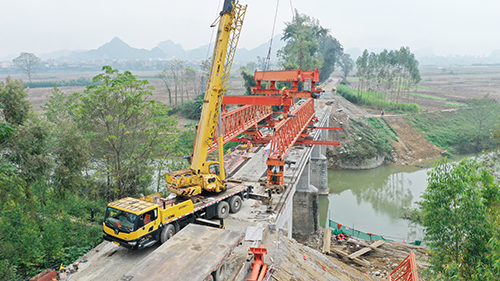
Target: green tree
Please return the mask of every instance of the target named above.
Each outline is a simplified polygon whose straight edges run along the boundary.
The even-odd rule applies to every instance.
[[[318,40],[320,45],[319,51],[322,55],[323,59],[323,63],[319,70],[319,81],[322,82],[326,81],[329,77],[331,73],[335,70],[335,66],[341,59],[343,48],[339,41],[331,35],[329,34],[320,33],[320,36]]]
[[[431,249],[432,254],[430,259],[432,274],[437,280],[468,280],[478,269],[482,265],[492,266],[486,256],[488,252],[488,242],[494,237],[497,228],[493,223],[494,213],[498,214],[498,207],[500,195],[498,186],[495,182],[490,170],[483,168],[482,164],[470,158],[462,160],[459,164],[451,164],[444,160],[438,163],[428,174],[428,186],[422,197],[423,224],[426,228],[425,238]]]
[[[245,94],[248,95],[252,94],[251,93],[251,87],[255,87],[256,86],[256,82],[254,79],[254,77],[246,67],[240,67],[240,73],[243,79],[244,85],[244,86],[246,90]]]
[[[297,10],[295,10],[295,15],[292,22],[287,22],[282,39],[287,42],[283,49],[278,51],[278,55],[281,59],[283,67],[286,70],[296,69],[300,68],[304,70],[311,70],[322,67],[323,61],[323,56],[319,51],[320,45],[317,39],[321,36],[327,34],[328,30],[319,26],[318,21],[304,14],[299,14]]]
[[[354,62],[351,58],[349,54],[343,53],[345,54],[342,54],[338,63],[341,68],[343,75],[343,81],[347,81],[347,77],[350,72],[354,69]]]
[[[135,195],[140,189],[144,190],[151,182],[151,167],[149,166],[155,158],[164,155],[164,144],[170,144],[176,122],[175,118],[168,116],[166,107],[156,102],[147,100],[153,88],[147,86],[148,80],[139,80],[127,70],[123,73],[106,65],[103,73],[93,78],[94,85],[90,85],[80,97],[80,103],[77,111],[81,128],[87,132],[88,138],[93,148],[92,161],[96,166],[96,176],[106,179],[107,192],[106,196],[113,198],[117,196]]]
[[[369,70],[368,65],[368,60],[369,54],[367,49],[365,49],[362,54],[362,55],[357,58],[356,62],[356,66],[357,70],[356,75],[357,76],[359,80],[358,87],[358,100],[361,100],[361,91],[365,89],[365,86],[367,82],[368,74]]]
[[[480,99],[474,98],[465,110],[469,110],[474,122],[469,122],[471,126],[465,133],[469,134],[468,138],[474,147],[474,151],[478,153],[489,147],[491,137],[490,130],[496,123],[500,114],[500,106],[495,101],[490,99],[488,95],[486,95]]]
[[[18,167],[19,170],[18,175],[29,184],[39,183],[41,185],[46,185],[49,176],[53,166],[53,160],[50,154],[50,137],[51,125],[45,120],[38,117],[35,113],[31,113],[25,123],[17,128],[15,133],[8,145],[8,149],[5,151],[5,155],[10,162]]]
[[[365,49],[363,53],[356,61],[357,72],[356,75],[359,79],[358,88],[358,96],[362,90],[374,91],[378,91],[386,95],[388,100],[392,100],[399,104],[403,102],[403,94],[407,94],[412,90],[416,88],[421,79],[418,67],[419,64],[414,55],[410,51],[409,47],[402,47],[398,50],[393,50],[389,51],[385,50],[378,54],[370,53]],[[409,95],[406,96],[409,100]]]
[[[27,97],[28,96],[25,91],[25,88],[21,81],[7,77],[6,83],[0,82],[0,103],[4,120],[14,126],[18,126],[24,123],[27,118],[28,118],[28,114],[32,106]]]
[[[22,52],[19,56],[12,60],[15,67],[19,70],[23,72],[28,76],[28,79],[31,83],[31,77],[32,77],[41,61],[42,60],[32,53]]]
[[[54,161],[55,166],[51,178],[52,185],[59,197],[67,196],[67,192],[74,192],[83,189],[84,175],[82,172],[87,168],[91,149],[89,144],[83,133],[78,127],[76,120],[76,115],[74,109],[77,107],[78,99],[77,95],[67,95],[61,91],[55,86],[48,101],[42,108],[47,120],[52,124],[50,152]]]

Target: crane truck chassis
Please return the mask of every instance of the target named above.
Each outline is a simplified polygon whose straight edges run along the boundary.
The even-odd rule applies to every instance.
[[[165,242],[190,223],[194,223],[224,228],[223,221],[228,216],[230,212],[235,213],[241,209],[242,202],[250,197],[251,188],[244,185],[228,183],[227,191],[220,193],[207,193],[190,198],[163,199],[159,192],[139,199],[127,197],[108,204],[103,223],[103,239],[127,248],[140,249],[154,245],[158,241]],[[222,219],[220,224],[209,220],[214,218]]]

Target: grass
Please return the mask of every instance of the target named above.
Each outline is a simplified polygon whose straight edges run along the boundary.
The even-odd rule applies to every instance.
[[[391,144],[391,140],[394,136],[385,127],[378,118],[373,117],[366,119],[366,122],[351,119],[350,122],[351,130],[350,128],[351,135],[354,141],[351,143],[346,144],[340,153],[340,157],[345,160],[363,160],[372,158],[378,155],[383,156],[389,154],[392,148]]]
[[[445,98],[439,97],[423,94],[412,93],[408,93],[408,95],[413,96],[424,98],[434,99],[437,100],[447,101],[449,99]]]
[[[387,125],[390,129],[389,129],[381,122],[379,118],[375,117],[370,117],[372,118],[368,118],[368,120],[369,124],[377,130],[379,134],[383,134],[386,137],[388,137],[395,141],[398,141],[394,134],[391,131],[395,132],[393,128],[387,124],[386,120],[382,118]]]
[[[339,85],[337,88],[337,92],[342,96],[351,102],[360,105],[364,105],[376,109],[388,111],[404,112],[417,112],[421,111],[420,105],[413,103],[409,104],[407,103],[388,101],[386,99],[386,95],[382,93],[373,92],[365,91],[360,91],[356,90],[344,85]]]
[[[484,150],[496,148],[495,140],[491,138],[491,131],[497,131],[496,123],[500,114],[500,104],[492,104],[482,107],[471,107],[461,108],[452,112],[439,112],[414,114],[409,117],[409,121],[431,142],[439,147],[446,149],[453,153],[457,152],[461,154],[478,152]],[[481,120],[481,126],[478,125]]]
[[[467,107],[466,105],[455,103],[445,103],[444,105],[452,106],[457,107],[462,107],[460,108]]]
[[[381,118],[381,120],[383,120],[386,125],[397,138],[398,134],[396,130],[391,126],[390,125],[385,118]],[[396,137],[395,139],[397,141],[398,141]]]

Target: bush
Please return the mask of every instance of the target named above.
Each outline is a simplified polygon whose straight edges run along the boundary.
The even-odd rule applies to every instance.
[[[203,103],[204,94],[199,94],[195,99],[182,103],[176,105],[172,107],[173,108],[169,111],[169,115],[174,115],[172,114],[180,113],[183,117],[194,120],[199,120],[201,116],[201,114]]]
[[[7,202],[0,211],[0,231],[1,235],[0,246],[1,257],[9,262],[0,261],[0,274],[3,278],[6,271],[12,272],[13,276],[20,275],[24,277],[32,276],[47,268],[61,264],[68,265],[102,241],[101,228],[98,222],[90,223],[90,212],[81,216],[79,211],[78,216],[70,215],[72,208],[76,208],[79,202],[83,202],[84,210],[89,205],[93,205],[100,210],[104,210],[105,202],[93,202],[87,199],[74,196],[69,196],[60,200],[49,190],[43,204],[37,204],[40,200],[34,197],[30,200],[22,200]]]

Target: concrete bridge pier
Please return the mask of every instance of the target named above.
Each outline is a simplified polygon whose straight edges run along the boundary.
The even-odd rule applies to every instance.
[[[328,177],[327,160],[326,156],[327,146],[325,145],[314,145],[311,154],[311,181],[310,183],[316,187],[320,195],[329,195]],[[328,130],[324,129],[320,131],[320,140],[328,140]],[[325,118],[325,123],[321,126],[329,127],[329,118]]]
[[[311,177],[310,168],[311,162],[308,161],[297,183],[296,190],[293,199],[293,237],[299,239],[304,238],[319,229],[319,206],[318,189],[310,183],[310,175]]]
[[[317,188],[320,195],[329,195],[328,179],[327,158],[321,153],[321,149],[322,145],[315,145],[312,150],[310,162],[310,172],[311,174],[310,179],[310,183]]]

